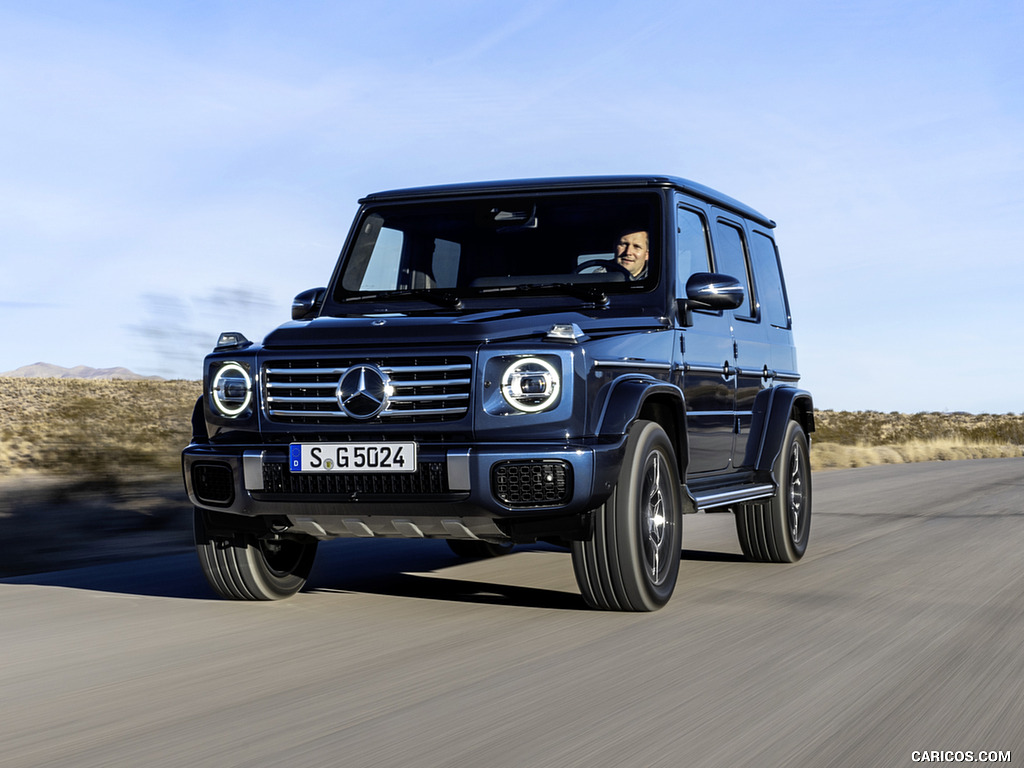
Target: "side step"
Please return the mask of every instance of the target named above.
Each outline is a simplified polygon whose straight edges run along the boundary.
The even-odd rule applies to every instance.
[[[727,490],[710,491],[693,495],[694,503],[697,512],[704,512],[710,509],[759,500],[773,496],[776,488],[771,484],[761,484],[759,485],[749,485]]]

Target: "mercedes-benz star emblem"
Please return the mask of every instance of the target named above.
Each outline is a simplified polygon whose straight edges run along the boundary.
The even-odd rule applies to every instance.
[[[336,396],[343,411],[352,418],[365,420],[375,417],[387,407],[393,388],[387,375],[377,366],[369,364],[361,364],[349,368],[340,378],[336,392]]]

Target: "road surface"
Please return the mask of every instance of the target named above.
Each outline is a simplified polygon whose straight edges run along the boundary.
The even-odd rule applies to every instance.
[[[731,516],[705,515],[685,519],[683,564],[675,597],[663,611],[645,615],[600,613],[584,609],[566,552],[538,545],[489,562],[459,562],[442,542],[338,541],[323,545],[307,592],[278,603],[234,603],[213,598],[191,553],[0,580],[0,767],[320,766],[406,768],[773,766],[909,766],[924,757],[1024,758],[1024,460],[1012,459],[874,467],[817,474],[809,554],[794,566],[742,562]]]

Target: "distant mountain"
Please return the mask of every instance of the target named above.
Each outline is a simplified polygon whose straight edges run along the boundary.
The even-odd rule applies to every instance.
[[[47,363],[40,362],[24,366],[12,371],[0,373],[0,377],[39,378],[111,379],[126,380],[163,380],[158,376],[146,376],[137,374],[126,368],[120,367],[98,369],[82,365],[69,368]]]

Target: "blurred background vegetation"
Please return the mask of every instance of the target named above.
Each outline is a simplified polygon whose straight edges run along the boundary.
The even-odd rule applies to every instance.
[[[86,481],[116,485],[143,480],[176,481],[180,478],[180,452],[190,441],[192,407],[201,393],[200,381],[123,381],[41,378],[1,378],[0,383],[0,477],[12,478],[21,475],[44,475],[74,482]],[[827,411],[816,412],[817,431],[813,436],[812,459],[815,469],[821,469],[919,461],[1021,456],[1024,443],[1024,415],[981,415],[961,413],[894,413]]]
[[[1,378],[0,383],[0,477],[41,474],[73,480],[115,484],[141,480],[165,480],[180,477],[180,451],[188,444],[191,434],[191,411],[202,390],[200,381],[133,381],[50,378]]]
[[[1020,457],[1024,451],[1024,415],[1006,414],[1002,415],[929,412],[908,414],[865,411],[853,412],[824,410],[815,413],[817,431],[813,434],[812,463],[815,469],[844,468],[878,464],[944,460],[1010,457]]]

